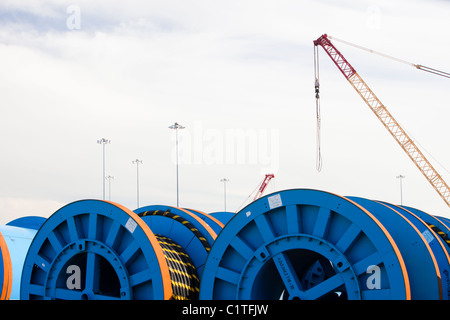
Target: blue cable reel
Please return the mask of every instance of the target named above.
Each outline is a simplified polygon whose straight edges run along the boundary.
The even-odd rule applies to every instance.
[[[0,258],[2,262],[0,265],[0,288],[6,290],[0,297],[1,300],[16,300],[20,298],[21,275],[25,258],[30,245],[37,231],[46,220],[44,217],[32,216],[25,216],[9,222],[5,225],[0,226]]]
[[[215,212],[209,213],[209,215],[214,217],[219,220],[225,225],[235,216],[235,212],[221,211],[219,212]]]
[[[358,203],[371,212],[385,227],[390,233],[397,244],[403,256],[410,279],[411,293],[412,299],[425,300],[448,300],[450,288],[448,288],[450,264],[450,258],[444,244],[434,231],[421,219],[409,210],[391,204],[354,197],[347,197]]]
[[[43,223],[45,222],[46,218],[39,216],[25,216],[13,220],[7,223],[6,225],[16,227],[29,229],[34,230],[39,230]]]
[[[443,223],[448,226],[450,226],[450,219],[445,217],[438,217],[442,222]]]
[[[146,223],[155,234],[161,235],[170,239],[180,246],[191,259],[199,278],[203,271],[204,264],[211,247],[222,227],[219,221],[210,218],[205,214],[199,211],[162,205],[151,205],[136,209],[134,212]]]
[[[217,236],[223,227],[223,224],[217,219],[197,210],[187,209],[161,205],[152,205],[136,209],[135,212],[151,229],[159,240],[167,260],[169,267],[173,291],[173,299],[178,300],[198,300],[200,283],[200,278],[202,274],[205,261],[212,245]]]
[[[436,225],[442,233],[440,234],[449,246],[450,248],[450,241],[448,241],[450,238],[450,219],[445,217],[439,216],[434,217],[438,220],[438,224]]]
[[[212,228],[214,232],[215,232],[217,236],[223,228],[226,223],[225,223],[220,219],[218,219],[215,215],[194,209],[186,208],[183,210],[187,210],[193,213],[198,217],[204,221]]]
[[[173,297],[168,267],[162,250],[155,236],[145,223],[132,211],[112,202],[97,200],[82,200],[68,204],[51,215],[38,231],[31,244],[24,263],[21,286],[21,300],[34,299],[95,300],[167,299]]]
[[[312,300],[321,299],[348,299],[352,300],[369,299],[394,299],[403,300],[411,298],[409,276],[401,252],[390,234],[371,212],[347,198],[321,191],[305,189],[291,189],[265,196],[250,204],[239,212],[228,222],[215,241],[208,256],[201,280],[200,291],[200,298],[205,300],[290,299]]]
[[[445,242],[447,250],[450,255],[450,222],[447,218],[435,216],[432,215],[417,209],[405,206],[401,206],[415,214],[419,217]]]

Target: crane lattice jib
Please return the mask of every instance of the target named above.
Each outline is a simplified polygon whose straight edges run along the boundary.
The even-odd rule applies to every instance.
[[[450,208],[450,189],[438,172],[434,168],[415,144],[369,87],[345,58],[334,46],[325,34],[313,42],[315,46],[320,45],[330,57],[344,76],[350,83],[398,143],[441,197]]]
[[[266,174],[264,179],[259,188],[254,198],[254,200],[256,200],[261,197],[265,190],[268,184],[273,177],[274,179],[274,174]]]

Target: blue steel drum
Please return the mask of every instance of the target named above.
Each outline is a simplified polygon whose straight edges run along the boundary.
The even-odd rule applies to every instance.
[[[439,236],[447,245],[447,249],[450,255],[450,221],[447,217],[434,216],[427,214],[424,212],[414,208],[404,207],[420,216]]]
[[[22,271],[25,258],[30,245],[37,231],[36,230],[4,225],[0,227],[0,233],[2,234],[9,252],[11,267],[11,275],[12,277],[10,299],[15,300],[20,299],[20,288]]]
[[[209,214],[219,220],[225,225],[235,216],[235,214],[234,212],[220,211],[221,212],[217,212],[209,213]]]
[[[8,226],[12,226],[29,229],[38,230],[42,225],[45,222],[46,218],[38,216],[24,216],[11,221],[6,224]]]
[[[398,206],[386,203],[384,203],[395,209],[401,208],[400,212],[406,213],[405,216],[417,226],[417,228],[427,242],[431,249],[437,264],[439,265],[440,280],[442,284],[442,299],[449,301],[450,297],[450,248],[448,244],[448,236],[438,227],[435,225],[442,225],[438,218],[419,210],[402,206]]]
[[[164,254],[155,236],[146,224],[132,211],[112,202],[96,200],[82,200],[68,204],[50,216],[35,235],[25,259],[21,287],[21,300],[34,299],[93,300],[167,299],[172,298],[172,290],[168,267]]]
[[[437,216],[436,217],[436,218],[440,223],[438,228],[440,228],[440,231],[444,234],[441,234],[445,240],[448,245],[450,246],[450,241],[448,241],[450,237],[450,219],[445,217]]]
[[[42,217],[32,216],[18,218],[4,225],[0,226],[0,258],[2,262],[0,265],[0,286],[2,289],[1,300],[9,299],[14,300],[20,299],[20,286],[23,264],[30,245],[37,231],[36,230],[44,223],[46,219]]]
[[[411,211],[405,208],[387,203],[375,201],[359,198],[349,197],[363,206],[374,214],[392,235],[403,255],[410,278],[412,298],[422,300],[429,299],[438,300],[449,300],[449,284],[450,258],[444,244],[441,239],[429,226],[425,221]]]
[[[7,244],[4,237],[0,231],[0,289],[1,287],[0,296],[0,300],[8,300],[10,299],[12,283],[12,272],[11,259]]]
[[[437,233],[442,238],[450,249],[450,221],[446,218],[441,217],[432,215],[415,208],[410,207],[406,206],[400,206],[413,213],[419,217]]]
[[[196,210],[197,209],[183,208],[193,213],[203,220],[212,228],[214,232],[215,232],[217,236],[223,228],[225,224],[219,219],[215,216],[211,214],[206,213],[202,211]]]
[[[221,222],[212,217],[208,217],[208,215],[199,211],[162,205],[151,205],[136,209],[134,212],[147,224],[154,233],[168,238],[181,247],[191,260],[199,277],[201,276],[205,262],[211,247],[223,226]]]
[[[450,226],[450,219],[446,217],[438,217],[445,225]]]
[[[391,299],[406,300],[411,298],[409,275],[401,252],[390,233],[371,212],[355,202],[344,197],[322,191],[303,189],[293,189],[267,195],[250,204],[235,215],[226,225],[214,243],[208,256],[201,280],[200,291],[200,299],[210,300],[295,299],[308,300],[325,299],[348,299],[352,300],[369,299]]]

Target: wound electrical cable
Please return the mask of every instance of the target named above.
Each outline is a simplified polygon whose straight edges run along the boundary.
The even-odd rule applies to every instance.
[[[209,252],[211,248],[210,244],[208,242],[203,234],[189,221],[185,219],[180,216],[173,213],[169,210],[164,211],[160,210],[156,210],[152,211],[146,211],[139,214],[137,216],[142,217],[152,215],[158,215],[167,217],[179,222],[189,229],[200,241],[204,247],[207,252]]]
[[[155,234],[159,244],[162,249],[168,265],[173,294],[172,299],[175,300],[198,300],[200,283],[197,271],[189,256],[181,246],[171,239],[159,234]],[[178,215],[173,213],[169,210],[164,211],[160,210],[154,210],[152,211],[146,211],[138,214],[139,217],[152,216],[150,215],[167,217],[180,223],[190,230],[200,241],[208,253],[211,247],[201,232],[190,222],[184,218]]]
[[[169,268],[169,272],[171,280],[173,294],[172,297],[173,300],[198,300],[200,283],[196,269],[192,263],[192,261],[180,245],[176,244],[172,239],[156,234],[155,235],[163,251]]]
[[[434,232],[438,234],[441,239],[445,241],[448,246],[450,246],[450,240],[447,234],[441,230],[441,229],[436,226],[432,224],[428,224],[428,225]]]

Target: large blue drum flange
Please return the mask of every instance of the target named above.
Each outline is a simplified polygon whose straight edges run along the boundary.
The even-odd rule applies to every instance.
[[[215,212],[209,213],[209,215],[214,217],[219,220],[225,225],[235,216],[235,214],[234,212],[224,211],[217,211],[219,212]]]
[[[122,206],[111,202],[98,200],[82,200],[68,204],[49,217],[36,234],[25,259],[21,287],[21,300],[34,299],[91,300],[103,299],[114,300],[168,299],[172,297],[172,291],[168,267],[163,252],[151,230],[136,214]]]
[[[450,221],[446,218],[432,215],[416,208],[404,206],[401,207],[415,214],[419,217],[441,238],[446,245],[447,253],[448,251],[450,255]]]
[[[0,226],[0,288],[2,288],[0,296],[0,300],[16,300],[20,298],[21,276],[25,258],[30,245],[37,231],[46,220],[44,217],[32,216],[25,216],[9,222],[5,225]]]
[[[448,291],[447,287],[449,267],[449,263],[448,256],[445,249],[433,231],[419,218],[411,212],[403,208],[394,205],[357,197],[347,197],[370,211],[382,224],[389,231],[401,252],[407,269],[410,281],[412,299],[423,300],[435,300],[448,299]],[[445,290],[443,290],[443,281],[445,281]]]
[[[403,258],[397,245],[387,230],[369,211],[347,198],[321,191],[305,189],[293,189],[271,194],[257,200],[240,211],[230,220],[216,239],[206,262],[201,280],[200,299],[300,299],[304,300],[317,299],[394,299],[403,300],[411,298],[409,279]]]

